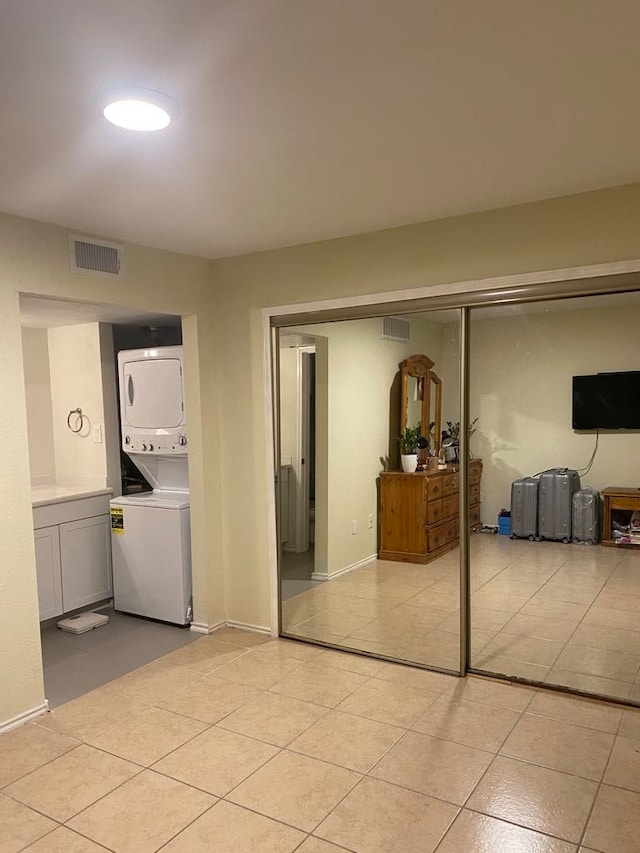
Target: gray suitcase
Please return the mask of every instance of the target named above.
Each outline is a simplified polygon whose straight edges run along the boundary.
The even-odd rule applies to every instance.
[[[600,539],[600,497],[598,491],[592,488],[586,487],[574,492],[572,500],[572,541],[578,543],[597,544]]]
[[[536,478],[529,477],[513,481],[511,489],[511,539],[528,538],[532,540],[536,538],[537,534],[538,502],[538,482]]]
[[[577,471],[565,468],[554,468],[541,473],[539,478],[538,499],[538,538],[557,541],[570,542],[572,535],[572,502],[573,494],[580,489],[580,479]]]

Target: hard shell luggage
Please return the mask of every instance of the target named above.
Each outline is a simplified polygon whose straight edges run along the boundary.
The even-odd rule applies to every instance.
[[[557,541],[570,542],[572,534],[572,502],[573,494],[580,489],[580,479],[577,471],[565,468],[554,468],[541,473],[539,478],[538,499],[538,538]]]
[[[511,539],[528,538],[532,540],[537,536],[538,505],[538,482],[536,478],[529,477],[513,481],[511,489]]]
[[[600,497],[598,491],[588,486],[575,492],[572,499],[572,541],[577,543],[598,544],[600,537]]]

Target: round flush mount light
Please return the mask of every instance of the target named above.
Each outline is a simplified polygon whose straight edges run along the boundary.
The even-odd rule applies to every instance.
[[[145,89],[125,89],[110,93],[103,101],[103,115],[108,121],[117,126],[125,129],[144,132],[155,131],[166,128],[175,116],[177,111],[174,104],[170,98],[162,93]]]

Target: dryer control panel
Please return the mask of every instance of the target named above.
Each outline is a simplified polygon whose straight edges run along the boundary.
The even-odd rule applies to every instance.
[[[155,432],[146,434],[136,431],[134,435],[128,434],[123,435],[123,450],[128,453],[145,453],[161,455],[187,455],[188,450],[186,432],[177,434],[161,435]]]

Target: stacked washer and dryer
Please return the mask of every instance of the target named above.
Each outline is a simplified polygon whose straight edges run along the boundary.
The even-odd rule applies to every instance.
[[[182,346],[122,351],[118,353],[118,363],[122,448],[153,487],[151,492],[114,498],[110,503],[111,515],[114,607],[118,611],[185,626],[191,622],[191,592],[190,515],[188,471],[187,424],[184,398]]]

